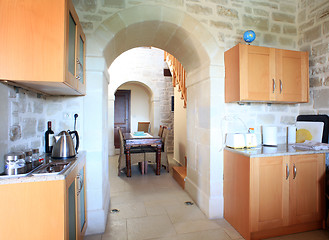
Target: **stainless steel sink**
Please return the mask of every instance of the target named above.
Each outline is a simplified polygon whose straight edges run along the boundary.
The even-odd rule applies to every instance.
[[[40,174],[60,174],[64,172],[71,164],[71,162],[63,161],[53,161],[55,162],[51,162],[45,165],[33,172],[31,173],[35,175]]]

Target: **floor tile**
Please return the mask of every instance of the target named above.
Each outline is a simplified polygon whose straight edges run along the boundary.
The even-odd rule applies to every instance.
[[[174,223],[188,221],[202,219],[206,219],[205,215],[202,212],[199,208],[195,205],[188,206],[183,203],[175,205],[166,207],[166,210],[173,224]]]
[[[108,221],[106,228],[106,232],[102,235],[102,239],[101,240],[128,240],[127,227],[126,219],[121,219],[119,220],[114,220]]]
[[[189,233],[203,231],[217,229],[221,228],[220,227],[220,226],[214,222],[210,221],[207,219],[202,219],[204,220],[200,220],[181,222],[175,223],[174,226],[175,229],[178,234]]]
[[[125,203],[117,204],[119,203],[111,204],[111,209],[116,209],[120,210],[119,212],[115,213],[109,213],[111,219],[125,219],[132,218],[143,217],[147,216],[147,215],[144,203],[142,202],[134,202],[130,203]]]
[[[175,236],[176,234],[174,227],[173,227],[169,218],[167,215],[161,215],[159,216],[150,216],[142,218],[138,218],[128,219],[127,220],[128,240],[140,240],[156,238],[164,237],[168,237]]]
[[[84,240],[102,240],[102,235],[100,234],[98,235],[92,235],[86,236],[85,235]]]
[[[227,234],[222,230],[207,230],[209,231],[204,231],[191,233],[185,234],[179,234],[173,237],[161,238],[155,238],[151,240],[231,240]]]

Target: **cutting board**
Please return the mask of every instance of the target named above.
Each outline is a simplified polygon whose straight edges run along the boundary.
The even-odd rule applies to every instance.
[[[321,143],[322,141],[322,139],[324,124],[323,122],[309,122],[297,121],[296,124],[297,131],[296,136],[296,142],[298,143],[302,143],[306,141],[304,140],[308,140],[317,142]]]
[[[324,124],[324,126],[322,138],[322,143],[328,143],[329,124],[329,119],[328,115],[320,114],[318,115],[299,115],[297,118],[297,123],[298,121],[307,122],[323,122]]]

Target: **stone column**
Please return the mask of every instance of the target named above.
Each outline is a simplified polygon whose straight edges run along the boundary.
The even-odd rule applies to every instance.
[[[115,96],[110,93],[108,94],[112,96],[109,96],[108,99],[108,122],[109,130],[108,134],[109,150],[109,156],[114,156],[115,154],[114,136],[114,108]]]

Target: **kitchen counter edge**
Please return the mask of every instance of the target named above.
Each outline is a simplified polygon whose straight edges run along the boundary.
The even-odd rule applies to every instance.
[[[69,176],[72,171],[80,164],[84,164],[86,160],[86,151],[82,151],[77,154],[76,159],[77,160],[73,160],[73,164],[71,164],[67,170],[66,170],[61,174],[48,174],[50,175],[43,174],[39,176],[35,175],[31,175],[20,177],[13,177],[0,179],[0,185],[5,184],[24,183],[31,182],[50,181],[61,180],[65,180],[67,176]]]
[[[254,148],[244,149],[237,149],[226,147],[225,146],[225,150],[226,150],[243,155],[249,157],[253,158],[260,157],[284,156],[287,155],[295,155],[312,154],[329,153],[329,149],[325,150],[314,150],[296,149],[291,145],[283,144],[276,147],[258,146]]]

